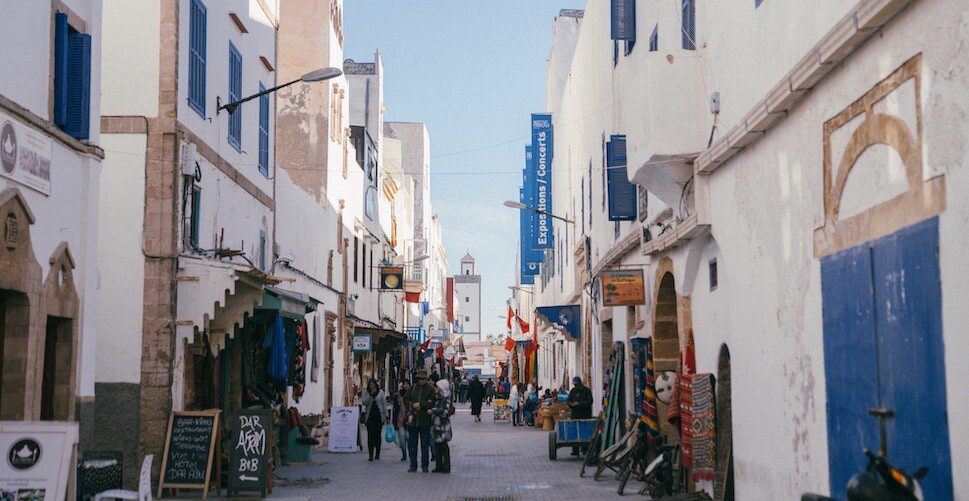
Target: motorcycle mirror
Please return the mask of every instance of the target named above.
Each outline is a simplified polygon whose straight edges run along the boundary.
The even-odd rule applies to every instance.
[[[913,474],[913,478],[917,480],[921,480],[922,479],[926,476],[928,472],[928,468],[924,466],[920,468]]]

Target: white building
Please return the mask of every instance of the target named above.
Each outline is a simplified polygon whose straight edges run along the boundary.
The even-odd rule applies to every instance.
[[[482,277],[476,273],[474,257],[467,253],[460,261],[460,273],[454,276],[455,293],[461,308],[461,332],[466,341],[479,341],[483,339],[481,328],[482,323],[481,310]]]
[[[956,0],[916,1],[867,0],[818,6],[778,0],[733,4],[634,2],[636,15],[624,17],[636,42],[612,40],[609,0],[588,1],[571,64],[554,120],[553,213],[576,220],[576,226],[555,222],[556,247],[544,265],[537,306],[582,303],[584,324],[578,363],[599,391],[604,359],[612,342],[652,337],[657,371],[673,370],[682,359],[698,373],[717,377],[716,400],[732,404],[717,411],[717,445],[732,443],[732,455],[716,458],[717,479],[730,478],[738,499],[781,499],[812,490],[842,496],[847,478],[865,466],[861,448],[878,446],[878,425],[867,409],[881,405],[895,410],[888,438],[891,461],[911,471],[924,465],[932,472],[922,481],[928,497],[960,499],[969,495],[968,481],[954,473],[965,470],[969,456],[957,447],[967,435],[965,389],[959,385],[969,345],[957,335],[966,315],[957,305],[966,295],[959,255],[965,245],[967,202],[960,165],[967,160],[966,136],[955,113],[968,105],[961,81],[969,66],[954,42],[964,31],[964,5]],[[607,143],[625,145],[626,158],[616,162],[641,189],[634,221],[608,222]],[[645,270],[646,305],[602,308],[597,277],[616,268]],[[703,481],[697,485],[723,498],[730,483]],[[549,81],[550,95],[558,94],[557,83]]]
[[[100,192],[99,179],[103,155],[98,118],[100,114],[102,29],[100,0],[74,0],[61,2],[33,2],[8,6],[0,24],[0,57],[6,69],[0,79],[0,204],[3,215],[3,244],[0,251],[0,420],[51,420],[80,422],[80,453],[94,448],[95,386],[99,268],[97,234]]]

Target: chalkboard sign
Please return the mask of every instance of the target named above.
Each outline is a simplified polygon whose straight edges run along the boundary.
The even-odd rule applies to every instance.
[[[163,488],[202,489],[203,500],[207,494],[214,449],[216,445],[220,410],[194,411],[173,412],[170,416],[163,457],[158,492],[158,497],[162,497]]]
[[[233,421],[231,442],[225,447],[230,448],[230,456],[227,485],[229,494],[241,491],[251,491],[260,492],[265,496],[267,485],[267,469],[269,464],[273,414],[271,409],[239,410]]]

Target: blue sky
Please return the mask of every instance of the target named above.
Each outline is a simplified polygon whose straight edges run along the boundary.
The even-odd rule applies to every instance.
[[[514,281],[518,226],[517,211],[501,206],[505,199],[517,200],[524,158],[524,146],[529,140],[529,113],[545,111],[545,70],[551,44],[551,21],[561,8],[584,8],[585,0],[347,0],[344,9],[345,55],[359,62],[372,61],[375,49],[380,49],[384,67],[385,103],[389,111],[387,120],[426,122],[431,142],[431,194],[434,211],[441,217],[450,275],[457,273],[460,258],[468,251],[475,257],[477,269],[483,280],[483,333],[505,332],[505,302],[511,294],[507,287]]]

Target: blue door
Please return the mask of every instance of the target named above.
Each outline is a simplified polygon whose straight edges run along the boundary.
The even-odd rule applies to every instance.
[[[938,219],[933,218],[890,235],[823,258],[821,264],[830,484],[832,495],[844,497],[847,480],[867,466],[862,447],[877,451],[880,442],[878,420],[868,414],[868,409],[879,406],[893,409],[895,416],[886,423],[889,459],[896,466],[911,472],[922,466],[928,467],[928,475],[921,483],[927,499],[952,499],[952,485],[941,320],[941,284],[938,257]]]

